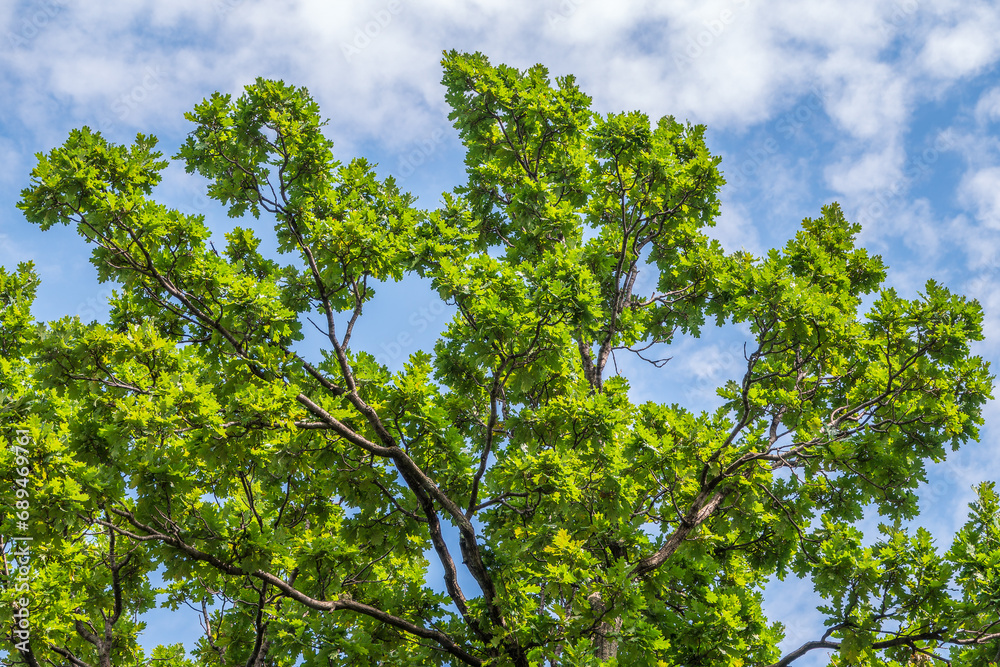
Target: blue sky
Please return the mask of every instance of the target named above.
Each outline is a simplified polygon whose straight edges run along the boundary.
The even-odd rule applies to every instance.
[[[979,300],[985,308],[987,336],[978,353],[1000,362],[1000,79],[1000,7],[973,0],[814,1],[780,0],[615,0],[364,0],[329,2],[318,0],[167,0],[8,2],[0,3],[0,226],[0,265],[34,260],[43,280],[35,315],[44,320],[75,313],[87,320],[104,317],[107,288],[97,284],[86,247],[70,228],[39,232],[14,207],[38,152],[60,145],[71,128],[89,124],[116,142],[128,142],[140,131],[158,136],[165,154],[173,154],[190,128],[182,114],[215,90],[235,93],[259,75],[308,87],[322,107],[339,159],[366,155],[430,208],[463,177],[462,153],[444,101],[439,62],[443,49],[478,50],[497,61],[524,68],[542,62],[553,75],[574,74],[598,111],[642,110],[654,119],[666,114],[708,126],[708,142],[727,176],[721,216],[713,233],[730,251],[743,247],[756,254],[785,242],[804,216],[817,216],[823,204],[838,200],[849,217],[865,225],[859,241],[887,261],[890,284],[912,297],[930,277]],[[682,341],[672,353],[675,359],[657,376],[624,359],[622,371],[636,370],[636,396],[710,405],[715,385],[737,374],[741,353],[738,333],[718,333],[700,341]],[[417,347],[429,347],[448,316],[423,284],[409,282],[385,288],[355,340],[397,367]],[[937,467],[922,494],[926,508],[921,520],[946,548],[951,534],[962,522],[974,482],[1000,478],[1000,412],[990,404],[982,441]],[[789,647],[823,634],[807,588],[790,583],[768,589],[768,608],[789,627]],[[188,212],[203,213],[216,233],[233,224],[205,195],[205,183],[173,164],[158,192],[160,201]],[[193,616],[157,623],[159,633],[198,630]]]

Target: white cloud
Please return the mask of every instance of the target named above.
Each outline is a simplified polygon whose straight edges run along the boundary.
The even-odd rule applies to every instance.
[[[721,209],[721,214],[716,220],[715,226],[707,231],[710,237],[717,239],[728,252],[744,249],[755,255],[760,256],[764,250],[761,244],[758,232],[752,221],[746,212],[745,208],[737,204],[724,204]]]
[[[919,62],[931,75],[945,79],[956,79],[977,73],[997,58],[1000,47],[995,38],[998,27],[998,23],[995,8],[973,10],[972,15],[952,26],[940,26],[932,29],[919,56]]]
[[[561,0],[557,2],[543,2],[539,4],[545,23],[545,36],[571,46],[590,44],[608,39],[608,35],[615,35],[618,40],[635,25],[638,17],[657,13],[656,8],[641,0],[625,0],[613,3],[604,3],[591,0]]]
[[[995,121],[1000,119],[1000,87],[996,87],[985,92],[979,99],[976,105],[974,113],[975,119],[981,124]]]
[[[1000,167],[990,166],[967,174],[963,179],[959,189],[959,195],[962,202],[973,211],[977,220],[982,224],[991,229],[1000,229]]]
[[[944,256],[949,239],[949,226],[936,216],[930,203],[926,198],[918,198],[910,202],[908,197],[904,196],[888,203],[882,216],[863,221],[869,224],[862,229],[861,242],[865,244],[877,244],[885,250],[902,245],[909,250],[909,259],[914,261],[917,272],[925,276],[920,281],[920,286],[926,278],[927,269]]]
[[[1000,270],[1000,233],[996,230],[985,229],[969,219],[966,215],[960,214],[949,221],[944,232],[965,255],[965,270],[980,275]]]
[[[1000,340],[993,333],[1000,331],[1000,236],[996,232],[974,228],[963,238],[970,262],[970,272],[962,287],[964,293],[978,301],[983,306],[984,316],[984,329],[987,333],[987,339],[981,344],[993,355],[1000,354]]]
[[[148,59],[151,45],[136,35],[134,28],[146,24],[149,30],[203,32],[214,41],[182,40],[157,65],[167,68],[186,54],[198,54],[199,66],[172,85],[188,89],[200,82],[219,87],[279,68],[290,78],[316,80],[349,125],[374,133],[391,114],[414,117],[439,108],[438,60],[441,49],[451,46],[481,48],[496,60],[526,65],[542,61],[558,72],[574,72],[596,83],[590,90],[606,108],[644,108],[655,114],[668,113],[741,128],[765,119],[819,70],[820,79],[839,88],[829,111],[854,136],[871,137],[905,115],[907,94],[895,67],[878,62],[879,50],[887,43],[886,22],[899,21],[897,3],[777,2],[766,11],[745,0],[718,0],[708,3],[682,2],[664,6],[641,0],[611,4],[582,0],[459,3],[451,0],[412,0],[330,3],[308,0],[280,5],[239,0],[216,0],[211,4],[188,0],[176,3],[82,3],[73,6],[73,24],[47,27],[53,52],[36,51],[43,73],[47,63],[60,63],[50,75],[55,89],[76,99],[120,95],[132,85],[128,66],[141,51]],[[925,49],[930,67],[955,67],[954,42],[983,33],[979,16],[950,30],[936,30]],[[347,60],[356,38],[365,46]],[[963,56],[981,64],[985,54]],[[682,56],[684,71],[678,71],[677,55]],[[82,49],[90,53],[89,59],[77,57]]]
[[[834,93],[827,103],[828,111],[853,136],[865,139],[890,131],[907,116],[907,83],[893,66],[878,61],[878,54],[889,38],[883,25],[896,6],[859,2],[776,3],[766,11],[746,0],[658,4],[640,0],[611,4],[582,0],[459,3],[453,0],[412,0],[329,3],[307,0],[282,4],[230,0],[201,3],[189,0],[177,3],[86,3],[73,7],[73,24],[49,27],[47,47],[31,53],[37,64],[20,63],[50,89],[92,113],[133,90],[146,66],[160,67],[174,76],[148,110],[134,116],[138,125],[156,113],[159,120],[190,108],[190,90],[231,90],[259,75],[281,75],[290,81],[307,84],[340,127],[396,144],[443,124],[439,60],[442,48],[480,48],[494,60],[524,66],[543,61],[557,74],[575,73],[600,108],[611,110],[641,108],[654,117],[669,113],[719,127],[745,128],[768,118],[808,83],[829,84]],[[152,32],[187,31],[194,34],[168,47],[139,38],[134,28],[144,25]]]
[[[863,153],[859,158],[845,157],[825,169],[825,176],[830,188],[851,198],[876,201],[899,196],[902,191],[901,177],[904,154],[898,146],[889,146],[880,150]]]
[[[851,52],[841,52],[832,55],[819,68],[828,89],[827,109],[832,118],[852,136],[860,140],[888,143],[896,138],[908,116],[910,91],[905,77],[891,65],[860,57]]]
[[[804,3],[787,0],[778,4],[772,19],[774,24],[797,49],[810,48],[817,52],[847,51],[874,55],[887,39],[882,23],[887,5],[856,0],[832,0]],[[772,14],[769,6],[766,15]]]

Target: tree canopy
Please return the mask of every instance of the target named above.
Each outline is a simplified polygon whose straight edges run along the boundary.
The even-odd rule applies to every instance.
[[[598,114],[573,78],[491,64],[484,55],[449,52],[442,58],[447,101],[466,154],[467,180],[427,211],[364,158],[337,161],[317,105],[304,89],[260,78],[238,97],[215,93],[186,115],[195,127],[173,158],[209,180],[209,194],[237,218],[249,214],[262,222],[213,239],[202,217],[167,208],[150,198],[167,164],[151,135],[117,146],[85,126],[38,160],[18,207],[40,228],[72,223],[89,246],[100,279],[116,285],[107,322],[35,321],[30,311],[38,279],[30,263],[0,273],[0,423],[4,432],[4,571],[0,618],[11,640],[7,664],[106,666],[155,660],[162,665],[473,665],[784,666],[815,649],[837,649],[830,664],[903,665],[944,658],[964,667],[995,665],[1000,651],[1000,497],[992,483],[980,486],[967,523],[946,551],[913,525],[928,465],[976,438],[993,378],[969,345],[982,338],[980,306],[932,281],[911,300],[886,287],[883,260],[854,245],[859,230],[831,203],[781,247],[762,256],[726,251],[705,233],[719,215],[720,161],[705,147],[704,128],[636,112]],[[742,371],[717,389],[722,405],[713,412],[630,398],[630,380],[607,363],[616,355],[637,354],[665,386],[678,378],[659,354],[709,328],[735,325],[748,332]],[[393,373],[351,335],[383,285],[419,276],[455,311],[435,344]],[[783,624],[762,613],[762,587],[772,577],[811,578],[828,622],[825,633],[782,657]],[[144,615],[161,604],[202,626],[196,646],[139,647]],[[323,352],[312,358],[302,343],[307,327],[322,334]],[[857,525],[866,511],[882,517],[878,535],[863,535]]]

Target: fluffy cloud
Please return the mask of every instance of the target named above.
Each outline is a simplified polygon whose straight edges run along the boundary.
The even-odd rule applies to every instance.
[[[956,79],[976,73],[995,61],[1000,47],[995,38],[998,27],[998,18],[994,7],[970,8],[968,15],[957,19],[954,25],[936,27],[930,31],[919,57],[919,62],[931,75],[944,79]]]
[[[983,225],[991,229],[1000,229],[1000,166],[991,166],[969,173],[964,177],[960,187],[959,194],[966,207],[973,211],[977,220]]]
[[[994,122],[1000,118],[1000,88],[992,88],[982,95],[976,105],[974,114],[977,122],[982,123]]]

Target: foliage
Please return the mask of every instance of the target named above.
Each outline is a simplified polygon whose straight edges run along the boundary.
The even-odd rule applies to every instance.
[[[720,163],[704,146],[704,128],[637,113],[597,114],[571,76],[551,80],[541,65],[523,72],[453,51],[442,60],[451,117],[465,146],[468,181],[427,212],[364,159],[339,163],[306,90],[259,79],[237,99],[215,93],[186,116],[195,126],[176,156],[234,216],[272,219],[277,253],[264,253],[257,229],[233,228],[218,252],[203,219],[158,205],[150,196],[166,165],[151,136],[120,147],[85,127],[39,159],[19,206],[32,224],[74,224],[89,245],[101,280],[117,284],[108,322],[34,322],[30,312],[36,280],[31,266],[0,272],[0,420],[5,433],[27,437],[33,566],[30,651],[10,651],[9,664],[108,665],[152,659],[166,665],[786,665],[815,648],[838,648],[834,664],[903,665],[950,652],[955,665],[994,665],[1000,642],[1000,500],[987,484],[950,551],[940,553],[926,531],[907,532],[927,465],[976,437],[993,378],[969,345],[982,338],[980,306],[931,281],[914,300],[883,287],[884,263],[854,244],[859,229],[830,204],[782,247],[759,257],[727,253],[705,233],[719,213]],[[655,350],[723,324],[749,332],[744,373],[719,387],[720,409],[698,413],[680,405],[631,401],[629,379],[608,371],[611,355]],[[423,277],[456,312],[431,352],[417,352],[395,373],[358,348],[351,336],[380,284]],[[826,635],[781,658],[782,626],[762,614],[761,589],[770,576],[811,577],[829,620]],[[140,615],[160,604],[200,620],[204,632],[190,655],[179,645],[142,652]],[[1,621],[9,626],[16,598],[8,539]],[[869,547],[855,524],[869,508],[886,523]],[[321,329],[325,348],[318,359],[304,353],[305,325]],[[10,447],[0,454],[5,479],[16,479],[19,455]],[[8,510],[3,535],[24,534]],[[672,365],[650,361],[670,383]]]

